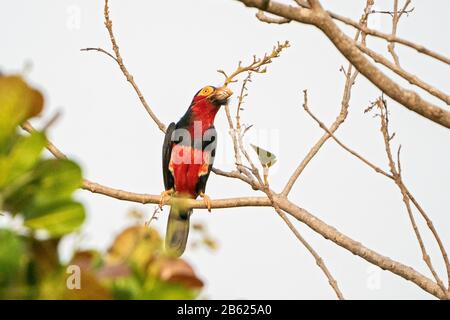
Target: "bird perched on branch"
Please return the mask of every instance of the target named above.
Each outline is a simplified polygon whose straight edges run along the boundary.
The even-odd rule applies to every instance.
[[[165,242],[166,251],[172,256],[181,256],[185,249],[189,231],[189,219],[193,209],[184,205],[182,199],[195,199],[199,196],[202,197],[209,211],[211,207],[210,199],[205,193],[206,184],[213,165],[217,140],[217,133],[214,127],[214,119],[221,106],[225,104],[233,92],[227,87],[216,88],[212,86],[206,86],[197,92],[185,114],[176,124],[172,122],[167,129],[162,150],[162,165],[165,191],[161,193],[160,207],[172,196],[177,201],[172,201],[167,227]]]

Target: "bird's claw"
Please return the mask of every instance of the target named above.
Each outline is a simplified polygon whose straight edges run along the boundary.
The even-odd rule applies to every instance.
[[[170,199],[174,192],[174,191],[173,187],[172,189],[166,190],[161,193],[160,198],[159,204],[159,208],[162,209],[162,208],[167,201],[170,200]]]
[[[199,195],[201,196],[199,197],[202,197],[205,204],[209,212],[211,212],[211,198],[207,195],[205,193],[201,192]]]

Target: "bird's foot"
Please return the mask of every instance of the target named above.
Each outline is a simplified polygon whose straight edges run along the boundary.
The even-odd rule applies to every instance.
[[[211,212],[211,198],[207,195],[205,193],[201,192],[199,195],[201,196],[199,197],[202,197],[205,204],[209,212]]]
[[[171,197],[174,193],[174,189],[172,187],[171,189],[163,191],[160,196],[159,206],[160,210],[168,200],[170,200]]]

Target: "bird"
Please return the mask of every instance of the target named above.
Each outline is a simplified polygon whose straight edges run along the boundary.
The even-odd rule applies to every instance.
[[[164,185],[164,191],[160,194],[160,208],[172,197],[179,199],[195,199],[200,195],[209,211],[211,211],[211,199],[205,192],[207,182],[213,165],[217,143],[217,132],[214,126],[215,117],[221,106],[225,105],[233,93],[228,87],[224,86],[218,88],[208,85],[199,90],[194,96],[186,112],[177,123],[173,122],[167,127],[162,149],[162,166]],[[171,203],[165,238],[165,251],[169,256],[178,257],[182,255],[185,250],[190,226],[189,220],[193,210],[185,205],[180,201]]]

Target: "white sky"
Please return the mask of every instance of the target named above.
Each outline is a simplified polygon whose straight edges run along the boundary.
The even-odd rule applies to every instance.
[[[272,188],[280,191],[292,172],[322,132],[301,109],[301,90],[308,88],[310,108],[329,124],[339,111],[344,79],[338,68],[347,62],[318,30],[301,24],[270,26],[256,21],[255,12],[232,0],[112,1],[110,7],[115,30],[125,63],[156,113],[164,123],[178,120],[186,110],[194,93],[204,85],[221,83],[222,77],[216,69],[232,70],[237,62],[268,51],[276,41],[290,40],[292,46],[270,66],[267,75],[254,75],[242,117],[245,123],[254,124],[254,134],[246,139],[275,152],[279,158],[271,178]],[[111,48],[103,23],[103,1],[0,0],[0,68],[4,73],[20,72],[31,62],[28,78],[46,92],[46,118],[60,109],[62,117],[51,130],[50,137],[56,145],[81,164],[86,178],[110,186],[132,191],[159,194],[163,189],[160,153],[163,136],[145,112],[133,91],[112,59],[97,53],[83,53],[78,50],[85,47]],[[335,299],[335,295],[312,258],[291,233],[274,211],[268,208],[238,208],[230,210],[197,211],[191,221],[204,221],[221,246],[216,253],[204,249],[186,251],[185,257],[207,283],[203,296],[213,298]],[[381,253],[411,266],[431,277],[423,261],[398,190],[392,182],[370,170],[330,141],[306,169],[291,193],[292,200],[354,239]],[[390,101],[392,131],[396,131],[395,144],[402,143],[404,179],[433,220],[445,245],[449,249],[450,132]],[[311,231],[304,225],[296,223],[300,231],[318,251],[337,280],[346,298],[362,299],[431,298],[428,294],[403,279],[378,269]],[[372,161],[387,168],[378,121],[362,111],[380,94],[366,79],[358,77],[353,93],[349,117],[337,135]],[[154,207],[124,202],[82,191],[77,194],[86,206],[89,214],[82,246],[105,249],[117,233],[130,223],[127,213],[130,208],[140,208],[150,217]],[[450,56],[448,1],[414,0],[414,13],[404,18],[399,27],[399,35]],[[403,67],[446,92],[450,92],[449,67],[397,45]],[[212,199],[255,194],[247,185],[211,174],[207,190]],[[231,168],[233,156],[224,113],[220,111],[216,120],[221,148],[215,165],[224,169]],[[356,19],[360,17],[365,1],[322,1],[326,8]],[[444,277],[444,268],[435,246],[421,219],[417,216],[438,272]],[[372,25],[386,32],[390,30],[389,17],[375,17]],[[386,44],[370,39],[368,45],[387,55]],[[167,209],[154,226],[165,231]],[[377,0],[379,10],[390,10],[392,1]],[[64,243],[63,252],[67,253],[74,243],[72,238]],[[429,101],[444,105],[423,93]]]

